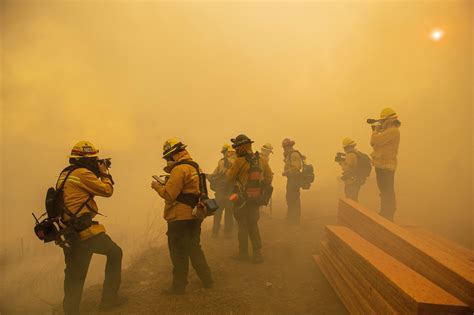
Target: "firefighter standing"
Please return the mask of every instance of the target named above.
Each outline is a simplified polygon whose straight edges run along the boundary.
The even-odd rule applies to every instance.
[[[66,266],[65,270],[63,307],[65,314],[79,314],[80,304],[84,284],[92,255],[96,253],[107,257],[101,302],[100,308],[105,310],[114,308],[124,303],[126,299],[118,296],[121,279],[122,250],[105,232],[104,226],[92,220],[98,213],[98,208],[94,196],[108,197],[112,196],[114,183],[106,165],[102,160],[98,160],[98,151],[90,142],[82,141],[74,146],[69,157],[70,166],[61,173],[55,188],[60,188],[66,178],[63,189],[65,212],[62,216],[60,224],[63,229],[69,228],[77,234],[78,240],[69,242],[71,247],[63,247]]]
[[[396,199],[394,185],[394,177],[397,164],[397,158],[400,140],[400,133],[399,128],[401,124],[395,111],[390,108],[386,108],[381,111],[380,119],[377,124],[372,124],[373,132],[371,138],[371,144],[373,151],[371,155],[376,174],[378,189],[379,187],[381,201],[380,214],[386,218],[393,221],[395,210],[396,212]]]
[[[211,184],[211,188],[215,191],[215,195],[216,201],[220,208],[215,212],[214,217],[212,232],[213,237],[218,237],[221,224],[221,219],[224,211],[224,237],[231,237],[234,223],[233,212],[233,207],[232,203],[229,199],[233,189],[233,186],[226,180],[225,175],[227,171],[231,167],[235,160],[236,156],[235,150],[230,144],[225,144],[222,148],[221,153],[223,154],[223,158],[219,160],[218,164],[213,173],[208,176]]]
[[[200,207],[199,202],[200,190],[198,173],[194,166],[185,163],[193,163],[190,155],[186,149],[186,145],[175,139],[171,139],[166,141],[163,147],[163,158],[168,162],[165,171],[169,173],[169,177],[165,184],[160,184],[157,180],[151,183],[152,188],[165,200],[164,218],[168,224],[168,229],[167,233],[169,250],[173,266],[173,281],[171,286],[161,293],[168,295],[184,294],[187,283],[189,264],[189,259],[206,289],[210,288],[213,283],[210,270],[200,244],[202,218],[196,214],[196,210]]]
[[[358,158],[357,154],[356,143],[355,141],[349,138],[345,138],[343,141],[343,148],[345,152],[345,158],[338,161],[342,169],[343,173],[342,179],[343,179],[345,185],[344,188],[346,198],[349,198],[357,202],[360,189],[362,184],[362,180],[357,176]]]
[[[287,214],[287,219],[289,223],[298,224],[300,220],[301,212],[300,192],[302,175],[303,159],[302,155],[298,151],[294,149],[295,142],[287,138],[282,141],[282,145],[284,152],[284,171],[282,175],[287,177],[286,196],[287,205],[288,209]]]
[[[254,142],[245,135],[242,134],[231,140],[237,152],[237,158],[232,166],[228,171],[226,176],[228,181],[235,184],[236,197],[234,207],[234,213],[238,226],[239,253],[234,257],[238,260],[249,260],[248,247],[248,241],[249,237],[252,244],[253,250],[252,263],[259,263],[263,262],[261,251],[262,243],[258,225],[258,221],[260,216],[258,198],[270,190],[273,174],[268,164],[265,160],[260,158],[258,153],[253,153],[251,144]]]

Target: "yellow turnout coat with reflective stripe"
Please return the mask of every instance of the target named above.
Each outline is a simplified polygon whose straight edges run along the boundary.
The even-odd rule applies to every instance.
[[[79,168],[72,171],[67,180],[64,186],[63,194],[64,196],[64,203],[68,210],[75,214],[79,217],[87,213],[91,213],[93,218],[97,215],[98,207],[93,196],[110,197],[113,193],[113,187],[112,180],[107,177],[98,177],[91,171],[85,168]],[[100,233],[105,232],[105,227],[100,224],[95,224],[79,233],[80,239],[84,240]],[[69,171],[64,171],[60,176],[56,188],[59,188],[62,184],[68,172]],[[70,220],[70,218],[67,214],[63,214],[62,221],[66,222]],[[80,209],[79,208],[89,199],[89,200],[85,206]]]

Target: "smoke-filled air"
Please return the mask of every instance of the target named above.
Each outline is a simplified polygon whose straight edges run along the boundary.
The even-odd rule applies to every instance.
[[[474,256],[473,79],[474,3],[468,0],[422,1],[57,1],[4,1],[0,2],[0,314],[471,314],[474,308]]]

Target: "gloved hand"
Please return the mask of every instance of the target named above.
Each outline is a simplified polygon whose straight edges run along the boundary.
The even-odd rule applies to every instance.
[[[158,187],[162,186],[162,184],[161,184],[157,181],[152,181],[151,184],[151,188],[155,190],[156,191],[158,191]]]
[[[99,162],[98,165],[99,170],[100,174],[105,176],[109,175],[108,169],[105,163],[103,163]]]

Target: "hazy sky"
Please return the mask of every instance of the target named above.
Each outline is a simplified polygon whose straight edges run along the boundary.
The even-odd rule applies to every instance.
[[[282,155],[280,144],[284,137],[295,139],[298,147],[316,167],[317,181],[309,195],[333,190],[335,206],[340,184],[336,179],[340,171],[333,158],[345,136],[354,137],[362,151],[370,153],[370,131],[365,118],[377,117],[382,107],[391,106],[400,114],[402,137],[396,183],[400,215],[465,244],[473,244],[473,107],[473,49],[473,3],[466,1],[215,2],[54,1],[3,1],[1,6],[2,88],[0,131],[1,139],[1,232],[3,242],[23,236],[33,238],[31,212],[43,210],[44,193],[67,162],[66,156],[76,141],[86,139],[96,144],[103,155],[113,158],[113,172],[117,183],[115,197],[98,203],[109,216],[105,221],[112,230],[118,230],[124,220],[140,225],[152,206],[161,212],[161,204],[149,187],[151,175],[162,172],[161,147],[165,138],[176,137],[189,144],[189,150],[206,171],[212,171],[219,156],[220,146],[239,133],[246,133],[256,141],[256,148],[269,141],[277,148],[271,162],[275,173],[275,199],[283,204]],[[430,32],[436,28],[444,29],[445,35],[438,43],[430,39]],[[376,206],[377,192],[373,189],[371,202]]]

